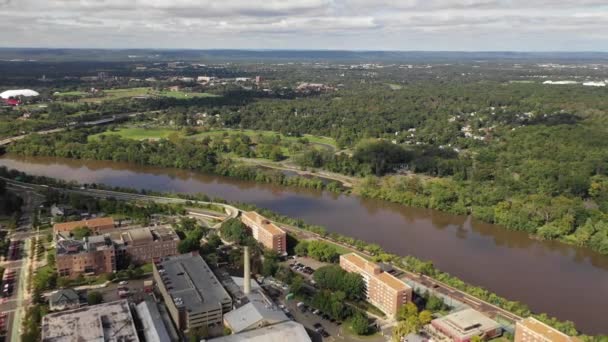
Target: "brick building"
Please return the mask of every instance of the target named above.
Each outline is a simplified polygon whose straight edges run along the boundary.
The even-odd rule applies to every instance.
[[[577,337],[569,336],[532,317],[528,317],[516,323],[515,336],[515,342],[582,342],[582,340]]]
[[[84,240],[58,239],[56,247],[56,264],[59,275],[71,278],[75,278],[82,274],[94,274],[111,273],[116,271],[116,260],[115,249],[112,241],[106,236],[93,236],[82,239]]]
[[[285,255],[287,250],[286,241],[286,232],[256,212],[252,211],[250,212],[244,212],[241,216],[242,222],[252,230],[252,234],[255,240],[261,243],[265,247],[276,251],[281,255]]]
[[[74,278],[81,274],[98,274],[115,272],[119,268],[125,268],[129,263],[140,264],[151,262],[157,259],[178,254],[177,247],[180,240],[176,233],[169,227],[149,227],[126,230],[114,230],[102,235],[93,235],[80,240],[76,240],[65,237],[61,234],[57,234],[56,253],[56,259],[59,275]]]
[[[412,288],[402,281],[390,274],[382,271],[380,266],[367,260],[355,253],[340,255],[340,266],[346,271],[360,274],[365,282],[366,288],[366,297],[369,302],[377,307],[389,316],[395,316],[400,307],[412,300]]]
[[[76,228],[81,227],[85,227],[91,230],[92,233],[96,235],[102,234],[106,232],[115,228],[113,218],[109,217],[103,217],[99,218],[95,218],[87,220],[75,221],[59,223],[54,224],[53,229],[54,233],[57,234],[59,233],[68,234]]]
[[[124,231],[118,231],[111,234],[112,239],[116,245],[117,253],[121,256],[126,255],[131,263],[140,264],[154,261],[159,258],[178,254],[177,247],[180,240],[176,233],[169,227],[162,227],[149,227],[132,229]]]

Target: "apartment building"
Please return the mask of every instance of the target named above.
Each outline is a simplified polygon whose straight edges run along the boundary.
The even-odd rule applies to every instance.
[[[170,315],[178,329],[185,331],[195,328],[205,326],[210,328],[222,326],[224,314],[232,309],[232,299],[202,257],[195,253],[167,257],[153,265],[154,278]]]
[[[92,234],[98,235],[106,232],[115,228],[113,218],[109,217],[100,217],[86,220],[65,222],[59,223],[54,224],[53,228],[54,234],[64,234],[66,235],[76,228],[81,227],[85,227],[91,230]]]
[[[275,224],[271,222],[266,218],[256,212],[252,211],[250,212],[244,212],[241,216],[242,222],[252,230],[252,234],[255,240],[261,243],[265,247],[276,251],[281,255],[285,255],[287,250],[286,232],[280,228]]]
[[[366,299],[372,304],[377,307],[389,316],[395,316],[400,307],[412,299],[412,288],[402,281],[390,274],[382,271],[380,266],[367,260],[355,253],[351,253],[340,256],[340,265],[344,270],[360,274],[365,282],[366,288]]]
[[[159,227],[148,227],[132,229],[124,231],[117,231],[110,234],[112,239],[115,243],[119,257],[126,255],[131,263],[140,264],[151,262],[160,258],[178,254],[177,247],[180,240],[174,230],[167,226],[161,226]]]
[[[582,342],[581,338],[567,335],[532,317],[528,317],[516,323],[515,336],[515,342]]]
[[[108,236],[92,236],[77,240],[59,238],[56,244],[56,263],[59,276],[63,276],[71,278],[75,278],[81,275],[111,273],[116,271],[116,256],[113,243]]]

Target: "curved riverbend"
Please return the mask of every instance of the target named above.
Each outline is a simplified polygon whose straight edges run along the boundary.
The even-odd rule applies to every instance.
[[[533,240],[523,233],[509,231],[496,226],[475,221],[467,217],[448,214],[431,210],[406,207],[382,201],[304,189],[296,189],[200,174],[183,170],[141,166],[123,163],[5,155],[0,160],[0,165],[33,174],[86,183],[102,183],[107,185],[169,192],[202,193],[232,201],[251,203],[291,217],[301,218],[308,223],[325,226],[328,230],[379,244],[387,251],[402,255],[408,254],[424,259],[432,260],[437,267],[470,283],[481,286],[509,299],[526,303],[535,311],[548,313],[561,319],[574,321],[579,329],[589,334],[608,333],[608,258],[588,250],[555,242]]]

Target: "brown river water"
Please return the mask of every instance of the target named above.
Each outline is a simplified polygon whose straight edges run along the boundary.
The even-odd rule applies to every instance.
[[[432,262],[440,269],[456,276],[469,283],[481,286],[509,299],[527,303],[534,311],[547,313],[561,319],[574,321],[579,329],[588,334],[608,334],[608,258],[588,250],[555,242],[530,239],[526,234],[506,230],[498,226],[479,222],[468,217],[449,214],[431,210],[407,207],[382,201],[317,191],[282,187],[202,174],[176,169],[151,167],[122,163],[5,155],[0,158],[0,166],[17,169],[27,173],[86,183],[101,183],[106,185],[171,192],[202,193],[232,201],[251,203],[291,217],[302,218],[306,223],[321,225],[331,231],[381,245],[385,250],[401,255],[412,255]]]

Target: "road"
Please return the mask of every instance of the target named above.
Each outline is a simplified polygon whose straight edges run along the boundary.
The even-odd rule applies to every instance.
[[[95,121],[82,122],[83,125],[88,126],[92,126],[104,124],[120,119],[127,117],[134,117],[139,114],[144,114],[139,112],[132,113],[128,113],[111,115],[103,116]],[[8,145],[16,141],[23,139],[31,134],[35,133],[40,134],[49,134],[61,132],[66,130],[68,128],[62,127],[55,127],[55,128],[38,131],[29,133],[0,140],[0,146]],[[155,113],[159,111],[148,112],[151,113]],[[113,119],[112,121],[108,121],[108,119]],[[75,123],[70,125],[76,125]]]

